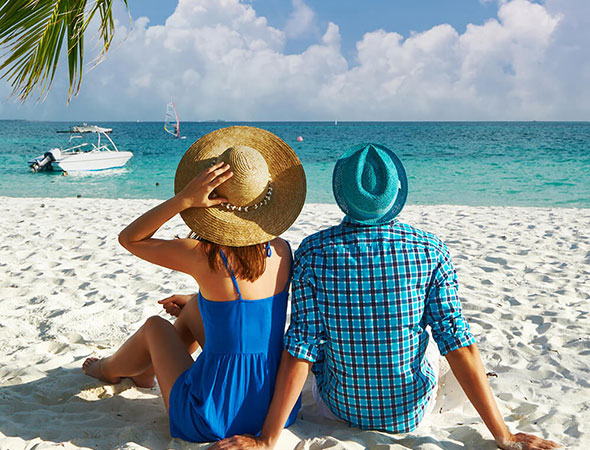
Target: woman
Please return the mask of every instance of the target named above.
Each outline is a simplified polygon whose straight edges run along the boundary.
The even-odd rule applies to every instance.
[[[277,237],[293,223],[301,210],[305,197],[305,177],[301,164],[292,149],[277,137],[266,131],[251,127],[230,127],[210,133],[192,145],[181,160],[175,178],[176,195],[138,218],[121,232],[118,240],[128,250],[142,259],[193,276],[201,290],[193,298],[177,296],[164,302],[165,308],[181,312],[174,325],[159,316],[152,317],[111,356],[103,359],[89,358],[82,365],[86,374],[110,383],[118,383],[122,377],[129,377],[139,386],[153,386],[155,373],[169,415],[171,436],[198,442],[207,442],[242,433],[257,434],[261,429],[272,395],[281,352],[291,270],[291,251],[288,243]],[[155,232],[179,212],[198,239],[165,240],[152,238]],[[190,355],[198,346],[203,350],[195,362]],[[287,423],[293,423],[298,409],[296,405]]]

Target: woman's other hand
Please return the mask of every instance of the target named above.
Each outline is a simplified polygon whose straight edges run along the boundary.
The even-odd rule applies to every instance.
[[[211,450],[231,450],[254,449],[271,449],[274,447],[264,442],[260,437],[250,435],[246,435],[238,436],[240,435],[227,438],[217,442],[208,448]]]
[[[165,311],[169,314],[173,316],[178,317],[182,309],[191,299],[194,295],[188,295],[176,294],[171,296],[164,299],[158,301],[158,303],[162,305]]]
[[[226,198],[217,197],[213,191],[224,182],[231,178],[233,174],[230,170],[230,166],[223,162],[219,162],[192,179],[177,195],[183,202],[186,209],[194,207],[208,207],[227,202]]]

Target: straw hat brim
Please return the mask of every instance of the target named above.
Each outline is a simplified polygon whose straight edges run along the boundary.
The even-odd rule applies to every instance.
[[[228,210],[223,205],[204,208],[191,208],[181,212],[181,217],[188,226],[203,239],[222,245],[240,247],[266,242],[282,234],[294,223],[301,211],[305,202],[306,192],[306,178],[301,162],[290,146],[273,134],[265,130],[247,126],[234,126],[214,131],[204,136],[191,145],[179,163],[175,178],[175,193],[180,192],[193,178],[209,168],[226,149],[240,145],[250,147],[258,151],[266,161],[272,181],[272,194],[267,204],[247,211]]]

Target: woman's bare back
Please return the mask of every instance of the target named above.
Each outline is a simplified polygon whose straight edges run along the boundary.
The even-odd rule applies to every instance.
[[[254,282],[238,278],[237,282],[243,299],[261,299],[270,297],[283,291],[289,279],[291,263],[291,251],[287,242],[279,237],[270,242],[271,256],[266,259],[266,267],[263,275]],[[237,293],[228,272],[224,267],[220,270],[214,271],[209,266],[206,258],[203,254],[196,271],[192,274],[199,286],[202,296],[211,301],[229,301],[237,299]],[[232,266],[232,256],[227,254],[230,266]]]

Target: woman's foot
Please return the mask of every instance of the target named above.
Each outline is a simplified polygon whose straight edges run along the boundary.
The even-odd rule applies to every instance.
[[[104,360],[92,357],[85,359],[82,367],[83,371],[88,375],[111,384],[116,384],[121,381],[121,377],[107,377],[103,372],[102,367]],[[128,377],[134,382],[137,387],[146,388],[151,388],[155,386],[155,377],[153,372],[143,374],[133,377]]]
[[[111,384],[116,384],[120,382],[120,377],[108,377],[104,375],[102,368],[103,363],[105,359],[100,359],[92,357],[88,357],[84,362],[82,368],[85,374],[101,380]]]

